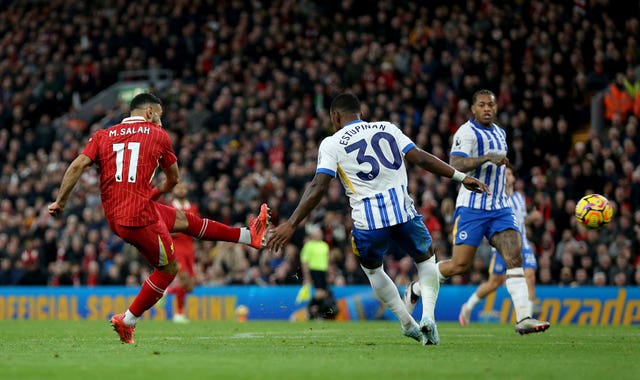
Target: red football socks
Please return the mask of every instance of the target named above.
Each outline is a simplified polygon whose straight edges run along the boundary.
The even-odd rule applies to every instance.
[[[175,275],[170,275],[155,269],[148,278],[143,283],[140,291],[129,308],[129,309],[134,316],[139,317],[147,310],[151,308],[163,295],[165,290],[171,283],[175,277]]]
[[[223,224],[209,219],[203,218],[187,213],[186,215],[189,225],[186,231],[186,234],[202,240],[217,241],[238,242],[240,237],[240,228],[227,226]]]

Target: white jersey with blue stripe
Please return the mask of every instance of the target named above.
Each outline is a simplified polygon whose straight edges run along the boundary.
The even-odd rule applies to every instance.
[[[355,120],[321,142],[318,155],[318,163],[316,173],[324,173],[340,179],[350,200],[354,225],[358,229],[371,230],[388,227],[411,220],[418,215],[407,190],[408,182],[404,156],[407,152],[415,147],[414,142],[392,123],[384,121],[370,122]]]
[[[453,136],[453,145],[450,152],[450,156],[477,157],[489,154],[507,155],[506,133],[502,128],[495,124],[488,128],[481,125],[473,120],[469,120],[460,127]],[[498,166],[488,161],[466,174],[475,177],[486,184],[490,188],[491,194],[484,193],[480,194],[470,191],[461,185],[456,202],[456,207],[466,207],[485,210],[495,210],[509,207],[507,196],[505,192],[506,178],[506,166]]]
[[[530,244],[526,236],[526,228],[525,221],[527,214],[525,196],[516,191],[508,198],[509,204],[513,211],[522,237],[522,245],[523,251],[527,249],[531,250]]]

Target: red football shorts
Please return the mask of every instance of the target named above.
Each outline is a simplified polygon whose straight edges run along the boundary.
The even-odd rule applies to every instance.
[[[149,225],[140,227],[125,226],[116,224],[110,224],[111,228],[115,234],[122,238],[123,240],[137,248],[148,264],[154,267],[164,266],[174,261],[175,257],[173,241],[168,226],[173,227],[176,216],[176,210],[171,207],[156,203],[156,210],[159,217],[159,220]]]
[[[173,228],[176,220],[177,211],[174,207],[170,206],[157,202],[155,202],[156,209],[157,213],[160,218],[165,224],[170,231]]]

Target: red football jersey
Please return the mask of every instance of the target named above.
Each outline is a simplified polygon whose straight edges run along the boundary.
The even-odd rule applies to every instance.
[[[153,192],[151,181],[158,166],[165,168],[170,166],[177,161],[169,135],[162,127],[146,121],[141,117],[127,117],[119,124],[107,129],[96,132],[89,141],[82,153],[99,165],[101,197],[105,216],[110,222],[126,226],[144,226],[159,220],[151,197]]]

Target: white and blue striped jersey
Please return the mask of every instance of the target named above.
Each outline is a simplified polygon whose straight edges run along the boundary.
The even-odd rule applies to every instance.
[[[473,120],[469,120],[460,127],[453,136],[453,145],[450,152],[450,156],[477,157],[488,154],[507,155],[506,132],[500,127],[493,123],[490,129],[483,126]],[[485,210],[495,210],[509,207],[507,196],[505,192],[506,178],[506,166],[499,166],[487,161],[472,171],[465,173],[478,179],[486,184],[491,189],[491,194],[484,193],[480,194],[471,191],[460,185],[455,207],[466,207]]]
[[[403,155],[416,146],[396,125],[385,121],[371,122],[355,120],[321,142],[319,149],[316,173],[324,173],[340,179],[350,200],[354,225],[357,229],[370,230],[383,228],[406,222],[418,216],[417,212],[407,190],[408,179]]]
[[[531,247],[526,235],[526,228],[525,221],[527,214],[526,205],[526,201],[524,195],[516,191],[508,198],[509,204],[513,211],[521,234],[522,239],[522,245],[523,253],[526,249],[531,250]]]

